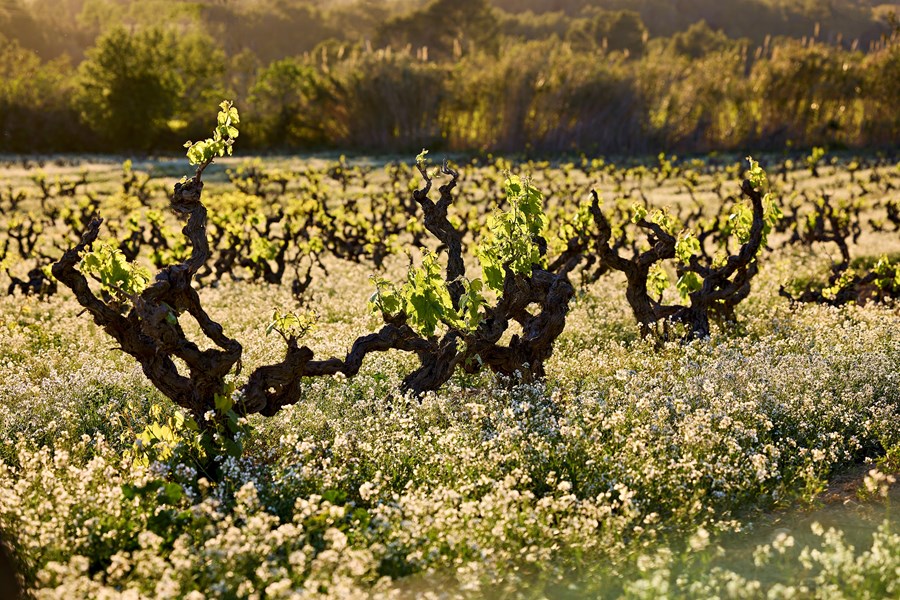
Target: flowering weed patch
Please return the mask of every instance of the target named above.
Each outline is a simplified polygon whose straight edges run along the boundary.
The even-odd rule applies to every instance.
[[[694,535],[735,530],[755,511],[812,500],[831,474],[849,464],[878,457],[898,445],[900,323],[889,309],[759,306],[745,315],[747,334],[664,346],[602,336],[611,326],[591,319],[592,302],[578,303],[571,314],[577,332],[552,358],[546,383],[530,384],[461,377],[419,402],[397,396],[402,355],[382,354],[355,379],[315,379],[304,385],[304,401],[268,419],[254,418],[243,458],[223,458],[223,481],[197,480],[196,465],[177,457],[143,466],[135,460],[134,441],[150,421],[150,405],[170,406],[96,334],[79,337],[71,324],[78,309],[71,300],[31,306],[35,312],[51,310],[58,318],[41,324],[57,341],[34,355],[5,355],[2,385],[3,464],[0,468],[0,527],[11,535],[29,585],[39,597],[111,597],[126,592],[138,597],[344,597],[404,593],[404,576],[451,573],[473,595],[484,586],[510,587],[534,577],[552,580],[598,564],[608,565],[610,578]],[[241,284],[204,292],[213,307],[236,322],[265,289]],[[248,315],[251,360],[266,360],[265,315]],[[851,554],[865,572],[897,534],[886,528],[874,550]],[[15,348],[27,334],[29,317],[2,330],[3,348]],[[719,573],[695,585],[698,598],[729,575]],[[236,292],[252,301],[238,305],[227,302]],[[619,327],[627,328],[627,311],[619,306]],[[637,582],[621,592],[638,594]],[[662,575],[647,569],[648,582]]]
[[[235,412],[250,374],[285,357],[273,329],[297,352],[295,329],[319,356],[344,356],[362,331],[373,331],[398,315],[367,312],[371,267],[343,256],[337,232],[353,229],[345,223],[331,233],[329,253],[315,259],[316,285],[303,288],[240,275],[263,267],[229,264],[230,272],[197,290],[198,304],[240,342],[241,358],[202,411],[184,411],[158,390],[104,332],[80,314],[81,305],[65,290],[46,299],[12,296],[0,299],[0,529],[11,542],[25,585],[38,598],[309,598],[554,596],[699,597],[874,597],[895,595],[900,558],[896,517],[886,508],[883,524],[864,546],[837,529],[816,527],[808,541],[788,533],[754,545],[741,570],[725,559],[734,553],[723,541],[770,512],[813,506],[833,475],[864,464],[866,471],[858,502],[891,503],[900,453],[900,319],[886,292],[872,302],[795,303],[777,293],[789,278],[815,279],[825,262],[784,241],[791,230],[774,228],[763,261],[739,267],[754,272],[753,286],[726,319],[709,321],[710,336],[641,335],[619,273],[582,270],[573,275],[565,321],[538,369],[480,371],[459,357],[474,357],[474,327],[442,295],[460,280],[433,277],[445,320],[431,324],[451,331],[460,368],[442,372],[440,385],[413,390],[403,384],[407,373],[430,365],[400,348],[371,354],[349,376],[342,369],[291,380],[294,401],[262,415]],[[388,283],[417,272],[406,257],[374,252],[376,240],[368,242]],[[147,320],[196,341],[211,328],[148,311]],[[572,190],[571,169],[540,171],[530,182],[556,192]],[[478,227],[478,215],[464,212],[489,198],[484,193],[444,217],[462,232]],[[527,314],[492,339],[490,348],[514,348],[533,314]],[[607,172],[610,187],[651,176],[645,171]],[[547,207],[550,223],[565,221],[564,205]],[[124,311],[136,294],[107,297]],[[655,293],[677,303],[678,290],[663,285]],[[863,239],[852,251],[871,255],[872,240]],[[154,215],[149,231],[172,238]],[[184,376],[189,366],[175,355],[171,367]],[[607,241],[643,248],[644,238]],[[472,300],[479,291],[470,284],[457,297]],[[487,285],[485,306],[501,306]],[[670,214],[660,210],[649,218],[669,224]],[[522,241],[542,269],[543,254]],[[698,265],[699,240],[686,260]],[[764,577],[774,564],[784,566],[777,577]],[[397,230],[418,236],[413,222]],[[566,225],[576,231],[586,211]],[[237,225],[220,223],[223,237]],[[215,262],[228,256],[224,241]],[[656,282],[672,275],[660,267]]]

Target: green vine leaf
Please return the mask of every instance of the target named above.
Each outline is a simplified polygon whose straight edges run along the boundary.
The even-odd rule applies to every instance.
[[[543,195],[527,181],[512,175],[506,182],[506,195],[511,209],[504,211],[499,211],[490,217],[487,224],[487,235],[475,251],[481,266],[484,280],[488,287],[498,292],[502,292],[507,267],[514,273],[526,276],[530,275],[534,265],[543,266],[545,262],[537,239],[542,237],[547,224],[547,218],[543,210]]]
[[[83,255],[80,266],[82,272],[95,278],[99,281],[103,290],[118,302],[123,303],[140,294],[147,286],[152,278],[149,270],[127,261],[124,255],[114,241],[95,242],[91,251]]]
[[[301,313],[287,312],[283,313],[275,308],[272,320],[266,328],[265,333],[267,336],[273,332],[275,332],[282,336],[285,340],[298,340],[302,338],[313,329],[318,319],[318,315],[312,311],[306,311]]]
[[[217,116],[217,125],[211,138],[196,142],[187,141],[184,145],[187,150],[187,157],[191,165],[204,166],[210,163],[214,158],[232,154],[232,147],[239,133],[236,126],[240,121],[238,111],[231,101],[223,101],[220,105],[220,111]]]

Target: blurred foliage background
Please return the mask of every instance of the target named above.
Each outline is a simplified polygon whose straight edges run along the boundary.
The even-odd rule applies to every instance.
[[[645,153],[663,150],[687,152],[793,146],[895,147],[900,137],[900,25],[900,4],[864,0],[237,0],[0,0],[0,152],[151,152],[176,148],[185,139],[206,135],[202,116],[223,97],[234,98],[245,118],[241,145],[263,151],[339,149],[354,152],[417,151],[423,147],[452,151]]]

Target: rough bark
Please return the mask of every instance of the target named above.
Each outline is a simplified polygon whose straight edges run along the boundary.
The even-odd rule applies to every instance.
[[[255,369],[235,395],[234,409],[239,413],[270,416],[301,399],[303,377],[358,374],[368,353],[395,350],[416,353],[421,365],[403,379],[401,390],[417,396],[446,384],[458,366],[473,363],[476,355],[493,371],[509,375],[518,372],[528,379],[544,376],[544,363],[551,354],[554,341],[564,329],[568,303],[574,293],[567,276],[581,258],[580,247],[572,247],[550,272],[535,265],[529,277],[507,273],[503,295],[474,333],[449,329],[442,338],[420,336],[399,316],[385,316],[385,325],[377,332],[358,337],[345,357],[315,360],[313,351],[291,336],[282,361]],[[215,396],[224,392],[226,376],[241,369],[242,344],[226,335],[222,327],[205,312],[192,282],[211,256],[206,230],[207,212],[202,202],[202,167],[192,179],[175,185],[170,208],[188,220],[182,231],[190,243],[191,253],[186,261],[163,268],[148,287],[133,298],[125,315],[119,304],[96,297],[77,265],[98,237],[102,219],[92,219],[80,241],[53,266],[53,275],[70,290],[98,325],[118,342],[119,348],[136,359],[153,385],[178,405],[190,411],[201,425],[207,425],[204,414],[215,407]],[[436,203],[427,197],[432,181],[423,168],[419,168],[426,185],[412,196],[425,213],[425,228],[448,248],[446,279],[454,305],[458,308],[463,289],[462,235],[446,218],[459,174],[445,164],[441,170],[452,179],[440,188],[440,198]],[[203,351],[186,336],[177,317],[188,313],[215,347]],[[506,348],[496,343],[513,320],[524,329]],[[188,367],[186,374],[179,371],[176,359]],[[531,304],[540,308],[536,315],[529,312]]]
[[[451,176],[451,180],[439,188],[440,196],[439,200],[435,202],[428,198],[428,194],[432,186],[432,180],[423,164],[417,164],[417,168],[425,181],[425,187],[413,191],[413,198],[421,208],[424,214],[424,227],[447,248],[448,262],[446,270],[446,279],[448,283],[448,289],[454,308],[459,308],[459,302],[464,291],[461,279],[465,276],[465,267],[462,255],[462,234],[449,221],[447,217],[447,211],[452,202],[452,191],[457,185],[459,173],[448,166],[446,162],[441,167],[441,173]]]
[[[664,305],[652,298],[646,289],[650,266],[675,256],[676,238],[663,230],[660,226],[642,219],[636,225],[646,231],[651,248],[630,258],[623,257],[610,245],[611,227],[600,209],[598,196],[594,191],[591,212],[598,227],[598,232],[594,246],[601,262],[611,268],[624,273],[627,280],[626,297],[644,336],[651,334],[656,323],[668,320],[686,325],[688,339],[707,337],[710,332],[710,314],[728,319],[733,318],[735,306],[749,294],[751,280],[759,270],[756,260],[762,241],[764,225],[764,210],[761,194],[753,188],[749,180],[744,180],[741,192],[751,200],[753,216],[749,238],[734,255],[729,256],[721,267],[711,267],[694,256],[682,271],[691,271],[703,278],[702,288],[689,295],[690,305]]]

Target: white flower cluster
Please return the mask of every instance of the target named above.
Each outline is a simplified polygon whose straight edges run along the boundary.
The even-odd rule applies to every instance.
[[[102,332],[88,326],[72,299],[0,301],[0,529],[11,537],[33,595],[42,598],[315,598],[426,597],[428,591],[477,595],[525,589],[536,580],[559,581],[602,565],[611,579],[637,568],[640,576],[619,581],[613,592],[634,597],[761,597],[837,597],[846,590],[874,589],[896,598],[900,551],[897,532],[886,524],[867,551],[854,549],[836,532],[822,531],[824,547],[807,549],[788,534],[756,549],[761,569],[791,554],[813,573],[808,581],[773,584],[725,568],[681,575],[671,565],[681,549],[696,555],[715,551],[717,534],[737,528],[746,514],[812,499],[835,471],[900,446],[900,322],[889,308],[808,306],[795,311],[777,297],[777,285],[797,264],[791,256],[768,261],[740,315],[742,335],[715,332],[710,340],[660,346],[639,340],[617,276],[610,275],[577,297],[542,384],[527,384],[462,373],[420,403],[398,394],[399,380],[415,363],[415,357],[394,352],[369,356],[359,377],[311,379],[303,384],[303,401],[268,419],[252,418],[243,458],[221,460],[222,482],[199,481],[197,464],[136,464],[131,456],[135,437],[153,419],[149,407],[162,401],[129,358],[112,350]],[[284,349],[263,335],[269,312],[258,308],[292,302],[288,289],[228,282],[201,292],[205,308],[244,344],[244,371],[282,359]],[[315,293],[323,325],[303,340],[321,356],[342,356],[360,331],[377,327],[377,320],[360,310],[369,294],[365,267],[334,262]],[[874,470],[863,486],[882,500],[895,482],[888,471]],[[388,270],[397,281],[407,259],[389,259]]]

